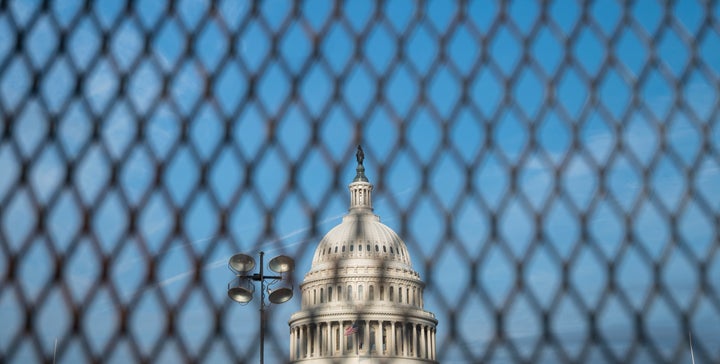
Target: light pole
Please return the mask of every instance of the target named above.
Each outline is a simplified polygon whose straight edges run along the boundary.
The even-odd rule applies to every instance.
[[[288,287],[280,287],[276,289],[271,289],[271,286],[282,280],[289,280],[288,276],[294,269],[294,260],[287,256],[281,255],[270,260],[268,267],[273,271],[281,275],[264,275],[264,251],[259,253],[260,258],[259,273],[250,273],[253,269],[255,265],[255,260],[250,256],[243,254],[235,254],[229,259],[228,267],[237,276],[228,285],[228,297],[241,304],[246,304],[252,300],[255,287],[252,281],[259,281],[261,285],[260,300],[260,363],[264,364],[264,334],[266,318],[265,315],[265,280],[271,280],[268,284],[269,299],[270,303],[281,304],[291,299],[293,295],[292,286]]]

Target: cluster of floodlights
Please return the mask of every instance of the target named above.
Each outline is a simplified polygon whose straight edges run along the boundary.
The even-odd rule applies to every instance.
[[[294,268],[294,260],[287,256],[282,255],[274,258],[269,262],[268,266],[271,270],[280,275],[265,275],[263,271],[264,265],[263,260],[264,252],[259,252],[260,258],[259,273],[250,273],[255,267],[255,260],[250,256],[243,254],[235,254],[229,260],[228,265],[230,270],[234,272],[236,276],[228,285],[228,297],[241,304],[248,304],[253,298],[255,288],[254,281],[261,281],[261,305],[264,305],[265,287],[265,280],[269,280],[268,289],[268,300],[272,303],[278,304],[283,303],[291,299],[293,295],[292,285],[275,287],[282,281],[289,283],[289,274],[293,272]]]
[[[241,304],[247,304],[252,300],[255,288],[253,281],[260,281],[261,285],[260,300],[260,364],[264,363],[264,336],[266,316],[265,311],[265,280],[269,280],[268,289],[269,294],[268,298],[271,303],[279,304],[286,302],[292,298],[293,292],[290,276],[294,269],[294,260],[287,256],[282,255],[274,258],[269,262],[268,267],[273,271],[281,275],[265,275],[263,262],[264,252],[259,253],[260,258],[259,273],[251,273],[255,266],[255,260],[250,256],[243,254],[235,254],[229,260],[228,265],[230,270],[234,272],[236,276],[228,285],[228,293],[229,298]],[[288,286],[279,286],[282,280]]]

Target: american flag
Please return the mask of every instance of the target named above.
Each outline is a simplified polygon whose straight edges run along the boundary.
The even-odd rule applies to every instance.
[[[345,336],[349,336],[354,334],[358,332],[358,327],[356,323],[354,323],[350,326],[346,327],[344,334]]]

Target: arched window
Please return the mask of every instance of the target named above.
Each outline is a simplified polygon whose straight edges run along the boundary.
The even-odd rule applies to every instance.
[[[338,247],[336,245],[335,247],[335,253],[339,252],[338,251]]]
[[[358,290],[358,300],[362,301],[363,299],[364,301],[364,294],[363,285],[359,285]]]
[[[381,285],[379,288],[379,297],[380,301],[383,301],[384,299],[384,286]]]
[[[393,254],[394,254],[393,248],[391,245],[390,249],[390,253]]]
[[[371,285],[369,287],[369,293],[368,291],[369,297],[367,298],[371,301],[375,300],[374,299],[374,287],[375,286]]]
[[[351,253],[354,249],[354,245],[351,244],[350,247],[350,248]]]
[[[316,304],[317,302],[317,293],[315,289],[313,289],[313,304]]]
[[[390,286],[389,291],[389,295],[388,300],[391,302],[393,302],[393,298],[394,288],[393,286]]]
[[[348,301],[352,300],[352,287],[353,286],[349,285],[347,287],[347,299]]]
[[[343,287],[339,286],[337,288],[337,300],[340,301],[342,300],[342,288]]]
[[[385,245],[383,245],[383,252],[386,253],[387,253],[387,249]]]
[[[343,244],[342,248],[342,252],[345,252],[345,247]]]
[[[362,244],[359,244],[358,247],[358,251],[362,251]]]
[[[378,252],[379,252],[379,248],[378,245],[375,245],[375,251]]]
[[[366,245],[366,249],[368,252],[371,251],[371,246],[372,245],[368,244]]]
[[[398,287],[398,302],[401,303],[402,303],[402,287]]]
[[[324,289],[322,288],[320,288],[320,303],[324,303]]]
[[[410,292],[409,288],[406,288],[406,303],[409,304],[410,302]]]
[[[328,292],[328,302],[332,302],[332,287],[328,287],[327,294]]]

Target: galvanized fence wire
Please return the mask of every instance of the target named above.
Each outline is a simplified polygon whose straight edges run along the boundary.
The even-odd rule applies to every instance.
[[[403,237],[425,282],[425,308],[437,314],[439,362],[689,362],[689,333],[698,362],[720,362],[720,260],[718,230],[720,223],[720,6],[716,1],[465,2],[355,1],[243,2],[187,1],[0,1],[0,322],[0,362],[165,362],[252,362],[257,356],[257,331],[225,296],[227,256],[240,251],[276,250],[306,262],[335,215],[344,212],[356,144],[363,144],[380,214]],[[282,324],[269,329],[267,346],[277,362],[288,358],[288,333]],[[276,307],[273,321],[297,309]]]

